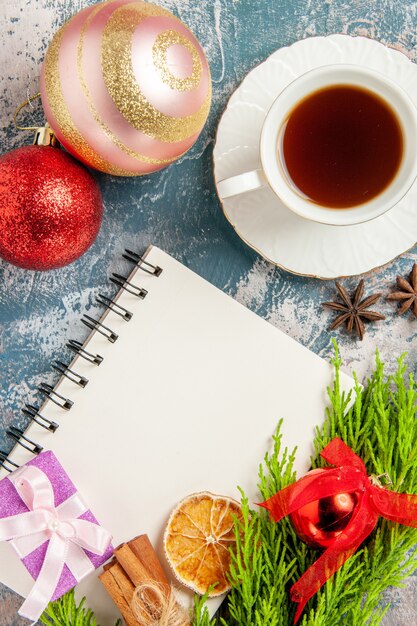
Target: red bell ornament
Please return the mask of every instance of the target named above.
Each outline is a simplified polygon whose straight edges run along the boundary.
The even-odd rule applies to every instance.
[[[0,257],[17,266],[33,270],[47,270],[64,266],[76,260],[92,245],[98,233],[102,220],[102,199],[98,185],[88,170],[67,153],[59,148],[49,127],[37,130],[34,145],[22,147],[11,151],[0,157]]]
[[[290,515],[290,519],[297,534],[301,540],[311,547],[321,549],[329,547],[348,525],[358,501],[358,495],[354,493],[341,493],[315,500],[301,507]],[[326,479],[327,469],[317,469],[309,472],[306,476],[314,476],[325,493],[327,480]]]
[[[355,552],[375,528],[380,516],[397,523],[417,528],[417,494],[396,493],[379,485],[372,476],[368,476],[363,462],[340,438],[334,438],[319,454],[328,463],[334,466],[310,471],[302,478],[278,492],[260,505],[269,510],[272,518],[277,522],[287,515],[291,518],[295,529],[300,538],[311,546],[323,548],[323,552],[290,589],[290,598],[298,604],[293,623],[297,623],[306,604],[325,583]]]

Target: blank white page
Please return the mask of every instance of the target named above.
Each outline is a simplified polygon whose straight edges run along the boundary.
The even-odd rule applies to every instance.
[[[114,534],[114,546],[141,533],[148,534],[168,571],[162,548],[163,531],[171,510],[184,497],[194,492],[207,491],[239,498],[237,486],[242,486],[252,501],[260,500],[257,491],[258,467],[266,451],[271,449],[272,437],[280,418],[284,418],[284,444],[291,448],[298,446],[297,469],[301,473],[307,470],[312,447],[314,426],[322,422],[327,401],[326,389],[333,379],[332,366],[204,280],[156,247],[150,247],[145,260],[164,269],[158,278],[135,268],[130,280],[149,291],[144,301],[122,290],[117,301],[134,314],[129,323],[109,310],[102,321],[120,336],[114,345],[98,333],[90,334],[86,348],[105,357],[99,368],[77,356],[70,368],[90,379],[85,390],[63,377],[56,388],[60,394],[75,401],[71,410],[65,411],[47,400],[41,413],[61,425],[54,435],[32,423],[27,436],[54,452],[102,525]],[[22,595],[27,594],[33,581],[8,544],[0,544],[0,581]],[[88,604],[96,613],[101,626],[112,626],[117,612],[94,573],[78,586],[78,593],[87,595]],[[17,445],[10,457],[20,465],[31,458]],[[345,389],[353,385],[350,378],[341,376]]]

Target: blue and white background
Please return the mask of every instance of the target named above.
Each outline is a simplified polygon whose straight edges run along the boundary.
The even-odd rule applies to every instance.
[[[10,423],[26,424],[20,410],[25,402],[40,402],[36,389],[41,381],[53,383],[58,377],[51,373],[50,360],[69,358],[65,345],[68,338],[83,340],[88,332],[79,321],[81,314],[99,315],[101,311],[94,298],[100,293],[115,293],[107,279],[111,272],[123,273],[128,267],[120,257],[125,246],[141,252],[153,242],[270,322],[322,356],[329,357],[331,351],[330,334],[327,329],[331,315],[322,308],[321,302],[334,297],[334,283],[293,276],[268,264],[242,243],[224,218],[214,190],[212,168],[212,150],[217,123],[229,97],[246,73],[276,49],[306,37],[336,33],[368,36],[402,51],[414,61],[417,56],[417,2],[410,0],[159,0],[160,4],[174,13],[192,29],[206,51],[213,77],[213,103],[209,120],[198,142],[178,163],[149,177],[125,180],[97,174],[104,198],[104,222],[96,243],[79,261],[63,269],[42,273],[20,270],[0,260],[0,449],[9,450],[13,442],[3,434]],[[39,71],[47,46],[58,27],[80,9],[92,4],[91,0],[0,0],[0,140],[2,153],[32,141],[31,135],[14,130],[12,119],[15,107],[38,90]],[[393,366],[399,353],[407,351],[413,369],[417,353],[417,318],[396,316],[392,305],[383,300],[376,307],[387,316],[386,321],[369,326],[363,343],[342,332],[337,334],[346,371],[356,370],[361,379],[372,370],[374,349],[379,346],[383,359]],[[393,590],[387,595],[394,605],[384,620],[384,626],[410,626],[417,623],[417,578],[412,577],[404,590]],[[387,293],[393,286],[396,275],[408,273],[417,257],[417,249],[412,249],[387,267],[376,270],[367,276],[367,290]],[[20,599],[0,585],[0,626],[19,626],[25,622],[15,616]],[[34,108],[33,117],[42,122],[41,110]],[[351,289],[357,284],[353,278],[345,283]]]

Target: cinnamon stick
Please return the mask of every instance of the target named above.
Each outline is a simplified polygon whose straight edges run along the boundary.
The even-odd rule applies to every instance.
[[[104,566],[104,573],[99,577],[107,591],[122,614],[127,626],[138,626],[138,622],[131,608],[131,603],[136,587],[150,583],[156,583],[161,586],[162,593],[168,599],[171,593],[170,585],[152,545],[147,535],[141,535],[115,549],[113,560]],[[145,591],[144,610],[147,611],[147,601],[150,605],[162,602],[156,591],[150,589]]]
[[[123,569],[119,563],[115,563],[110,570],[112,575],[119,587],[129,607],[134,593],[135,588],[132,582]]]
[[[121,613],[126,624],[126,626],[138,626],[138,623],[134,615],[119,586],[113,576],[110,569],[101,574],[99,577],[106,590]]]
[[[147,535],[143,534],[128,542],[129,547],[148,572],[150,578],[166,587],[168,592],[170,589],[170,585],[155,551]]]
[[[114,566],[113,565],[117,563],[116,559],[114,557],[112,560],[105,564],[104,563],[103,570],[104,571],[108,571],[106,570],[112,569],[110,568]]]
[[[148,581],[149,581],[149,574],[147,570],[136,556],[127,543],[113,552],[118,562],[122,567],[130,579],[135,587]]]

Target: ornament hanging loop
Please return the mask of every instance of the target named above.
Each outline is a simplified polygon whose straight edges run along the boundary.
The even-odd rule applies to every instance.
[[[369,476],[369,479],[372,485],[383,488],[384,487],[391,487],[393,484],[392,480],[390,476],[386,471],[385,473],[378,475],[374,475]]]
[[[15,128],[18,130],[31,130],[36,131],[40,126],[21,126],[17,123],[17,119],[22,109],[23,109],[36,99],[40,98],[40,92],[35,93],[37,94],[32,95],[20,105],[17,108],[14,113],[14,117],[13,117]]]
[[[17,120],[21,111],[35,100],[41,97],[40,91],[29,97],[15,110],[13,119],[16,130],[30,130],[35,132],[33,143],[35,145],[59,147],[59,143],[55,136],[54,132],[47,122],[44,126],[22,126],[18,124]]]

